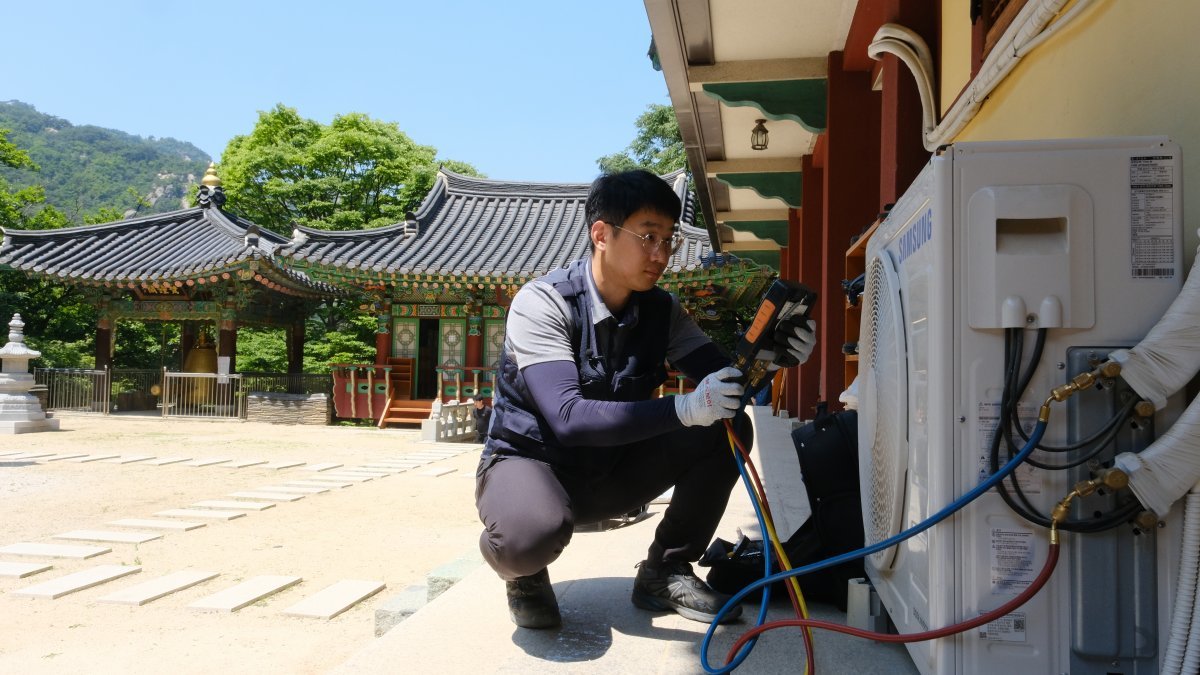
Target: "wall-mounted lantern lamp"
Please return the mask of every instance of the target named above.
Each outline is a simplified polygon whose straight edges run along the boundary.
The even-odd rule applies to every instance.
[[[757,119],[756,124],[751,133],[751,148],[754,150],[765,150],[768,146],[768,131],[765,126],[766,119]]]

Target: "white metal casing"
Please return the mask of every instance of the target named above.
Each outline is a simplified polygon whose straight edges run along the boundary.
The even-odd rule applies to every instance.
[[[1021,402],[1022,421],[1032,421],[1050,389],[1066,379],[1056,367],[1071,346],[1117,347],[1135,345],[1158,320],[1182,286],[1182,167],[1179,148],[1163,137],[954,144],[935,155],[868,242],[867,265],[886,288],[893,308],[874,311],[899,315],[900,348],[884,345],[886,329],[872,327],[872,307],[864,306],[860,350],[860,470],[868,544],[915,525],[959,497],[986,476],[986,453],[1002,394],[1005,327],[1050,327],[1044,356]],[[993,490],[938,526],[866,560],[868,574],[901,634],[951,625],[997,607],[1018,594],[1041,568],[1047,553],[1046,531],[1020,519]],[[1069,547],[1064,545],[1057,571],[1045,588],[1006,622],[953,637],[909,645],[909,651],[923,674],[1064,673],[1069,669]],[[1170,601],[1168,590],[1177,562],[1177,518],[1171,516],[1158,539],[1159,635],[1164,642]],[[1065,473],[1019,469],[1026,491],[1045,514],[1069,489]],[[1044,442],[1063,443],[1065,407],[1057,404]],[[1178,399],[1156,417],[1159,434],[1179,413]],[[881,369],[902,368],[902,374],[873,370],[873,357]],[[887,475],[900,485],[879,487]],[[873,293],[870,273],[864,299]],[[889,365],[887,351],[901,355]]]

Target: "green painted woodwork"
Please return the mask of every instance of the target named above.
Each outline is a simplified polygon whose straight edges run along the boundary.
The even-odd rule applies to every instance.
[[[716,83],[703,84],[703,91],[731,107],[751,106],[761,111],[766,118],[774,120],[793,120],[815,134],[823,132],[826,126],[827,79],[822,78],[757,82]]]
[[[763,221],[726,221],[725,225],[736,231],[753,234],[761,239],[771,239],[780,246],[787,246],[789,241],[788,230],[788,222],[784,220],[767,220]],[[740,252],[735,255],[740,255]]]
[[[185,320],[220,320],[222,308],[219,303],[208,301],[133,301],[113,300],[108,302],[106,313],[110,318],[158,321]]]
[[[802,204],[802,172],[756,172],[754,173],[718,173],[715,178],[732,188],[745,188],[753,190],[762,197],[780,199],[792,208],[800,208]]]

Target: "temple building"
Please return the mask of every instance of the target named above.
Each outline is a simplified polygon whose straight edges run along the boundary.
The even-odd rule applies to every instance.
[[[431,401],[491,395],[491,373],[501,351],[507,306],[522,284],[586,254],[588,242],[583,209],[590,184],[527,183],[474,178],[442,170],[422,204],[400,224],[368,230],[334,232],[297,226],[290,240],[222,209],[226,198],[213,166],[200,185],[196,208],[103,224],[44,231],[3,230],[0,268],[79,287],[97,308],[96,369],[111,365],[114,328],[119,320],[180,321],[185,349],[211,330],[221,371],[235,374],[237,330],[246,325],[286,328],[290,373],[302,370],[305,320],[321,302],[346,297],[377,320],[375,364],[331,364],[338,416],[380,419],[390,399],[421,401],[406,421],[415,421]],[[675,293],[700,322],[727,320],[743,306],[750,311],[775,273],[748,259],[713,252],[706,229],[694,226],[695,203],[682,170],[664,176],[686,205],[678,226],[685,242],[672,257],[659,285]]]

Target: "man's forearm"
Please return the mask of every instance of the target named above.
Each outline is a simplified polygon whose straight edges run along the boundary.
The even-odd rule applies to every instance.
[[[680,428],[681,424],[676,414],[673,400],[669,397],[632,402],[619,402],[584,399],[579,386],[577,365],[569,361],[551,361],[535,364],[522,370],[522,374],[536,406],[560,442],[568,446],[615,446],[639,441]]]

